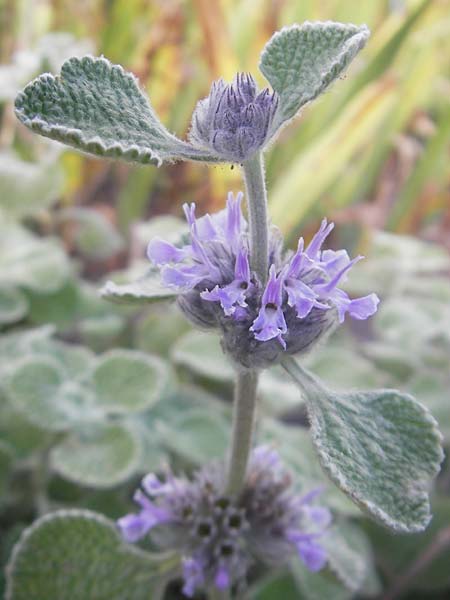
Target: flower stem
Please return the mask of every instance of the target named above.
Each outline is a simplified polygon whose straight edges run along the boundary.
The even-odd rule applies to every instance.
[[[264,286],[268,278],[269,242],[267,196],[264,175],[263,154],[259,152],[243,163],[243,169],[245,185],[249,224],[250,242],[250,262],[253,269]]]
[[[236,380],[233,413],[232,442],[226,493],[230,495],[235,495],[239,493],[245,481],[248,461],[251,450],[255,416],[258,375],[254,370],[239,371]],[[267,196],[264,175],[263,157],[261,151],[243,163],[243,170],[246,192],[249,224],[250,258],[251,267],[264,287],[267,280],[269,263],[269,235],[267,201]]]
[[[256,400],[256,394],[258,379],[257,371],[248,370],[237,373],[233,411],[232,443],[226,491],[227,494],[232,495],[238,494],[245,480],[249,455],[251,450],[255,416]]]

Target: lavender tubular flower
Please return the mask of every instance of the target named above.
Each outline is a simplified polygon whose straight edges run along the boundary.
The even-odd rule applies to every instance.
[[[223,464],[210,465],[197,472],[191,481],[168,473],[163,484],[153,473],[144,478],[141,489],[136,492],[135,499],[141,508],[140,513],[127,515],[117,522],[126,541],[134,542],[149,535],[155,545],[163,549],[175,549],[180,552],[182,561],[183,593],[190,598],[198,590],[213,586],[221,590],[234,589],[239,593],[245,588],[248,572],[251,566],[258,563],[283,566],[296,551],[309,570],[317,571],[326,564],[327,556],[319,541],[331,521],[329,509],[312,504],[318,494],[317,490],[302,496],[294,492],[290,475],[284,468],[277,452],[269,446],[259,446],[253,452],[249,464],[247,481],[238,497],[224,496],[225,476]]]
[[[279,361],[284,353],[293,354],[306,352],[321,338],[344,320],[346,314],[355,319],[365,319],[375,313],[379,301],[375,293],[353,300],[338,286],[345,278],[353,265],[363,257],[357,257],[351,260],[345,250],[323,250],[322,246],[334,225],[323,220],[320,228],[306,248],[302,237],[294,254],[283,253],[283,240],[275,228],[271,229],[268,280],[264,287],[250,268],[248,226],[241,210],[242,192],[235,197],[229,193],[226,208],[218,213],[197,218],[194,204],[184,206],[190,229],[190,243],[179,248],[161,239],[152,240],[148,247],[148,256],[160,269],[163,283],[179,291],[178,302],[185,315],[197,325],[204,328],[219,328],[223,335],[222,344],[226,352],[238,363],[247,368],[262,368]]]
[[[278,95],[266,89],[258,93],[256,83],[250,74],[238,73],[231,84],[226,84],[222,79],[213,83],[208,97],[198,103],[193,115],[190,137],[190,141],[201,148],[212,150],[218,157],[231,162],[243,162],[264,146],[267,139],[269,129],[278,106]]]

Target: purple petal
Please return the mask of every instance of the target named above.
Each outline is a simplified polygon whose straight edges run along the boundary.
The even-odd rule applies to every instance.
[[[182,590],[185,595],[189,597],[193,597],[197,588],[202,586],[205,580],[202,563],[194,558],[191,557],[187,558],[183,558],[182,564],[183,572],[184,585]]]
[[[161,271],[161,278],[164,285],[168,287],[173,287],[182,290],[188,290],[193,288],[208,276],[208,271],[201,265],[187,265],[176,267],[165,265]]]
[[[248,258],[248,253],[246,249],[240,249],[237,255],[235,265],[235,278],[243,282],[250,283],[250,268]]]
[[[218,570],[215,577],[215,585],[219,590],[223,590],[229,588],[230,584],[230,575],[228,569],[223,565],[221,565]]]
[[[284,284],[288,297],[288,304],[296,309],[297,317],[302,318],[306,317],[315,305],[316,303],[317,294],[308,286],[300,280],[291,279],[287,279]]]
[[[151,240],[147,248],[147,256],[155,265],[164,265],[171,262],[178,263],[185,259],[188,255],[187,249],[181,249],[166,241],[156,237],[155,239]]]
[[[196,219],[195,214],[196,205],[193,203],[189,204],[185,203],[184,205],[183,203],[183,210],[185,214],[186,219],[188,223],[191,227],[195,224]]]
[[[351,317],[360,320],[366,319],[374,314],[377,310],[379,302],[379,297],[374,293],[369,294],[369,295],[352,300],[351,301],[348,308],[348,311]]]
[[[144,511],[138,514],[130,514],[123,517],[118,520],[117,523],[123,537],[128,543],[134,543],[143,537],[156,523],[152,517],[151,519]]]
[[[326,238],[334,228],[334,223],[327,224],[327,219],[323,219],[320,228],[313,238],[308,246],[305,251],[305,253],[308,257],[312,259],[316,259],[319,251],[322,245]]]
[[[311,540],[306,539],[304,540],[299,540],[296,544],[297,550],[301,559],[309,570],[313,572],[316,572],[322,569],[325,565],[327,561],[327,555],[324,549],[319,545]]]
[[[240,243],[243,226],[243,220],[241,206],[243,195],[240,191],[235,198],[231,192],[229,192],[227,200],[227,208],[226,206],[227,216],[226,229],[225,233],[226,239],[235,250],[237,243]]]

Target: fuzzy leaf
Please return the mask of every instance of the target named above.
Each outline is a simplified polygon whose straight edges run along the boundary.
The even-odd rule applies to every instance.
[[[171,357],[174,362],[184,366],[198,375],[206,378],[223,382],[227,382],[232,380],[234,376],[234,369],[221,349],[219,338],[214,334],[207,333],[196,331],[191,331],[179,339],[173,347]]]
[[[301,107],[318,96],[337,78],[341,75],[358,52],[365,44],[369,36],[369,31],[365,25],[360,26],[330,22],[306,22],[300,26],[296,24],[276,32],[266,45],[261,55],[260,69],[280,98],[280,104],[272,126],[272,135],[286,121],[294,117]]]
[[[19,410],[29,422],[47,431],[63,431],[69,429],[75,423],[85,421],[93,411],[92,393],[74,380],[68,380],[62,366],[55,360],[49,357],[38,357],[32,355],[23,359],[13,371],[6,385],[6,394],[12,405]]]
[[[320,382],[304,370],[291,358],[284,361],[285,368],[297,382],[306,399],[311,425],[312,438],[323,468],[332,480],[356,503],[374,518],[389,528],[402,532],[415,532],[423,530],[431,519],[428,492],[432,480],[438,472],[443,456],[440,434],[435,420],[429,412],[411,396],[394,390],[379,390],[366,392],[334,393],[324,388]]]
[[[95,395],[95,403],[107,413],[118,414],[143,411],[161,399],[169,385],[170,373],[167,363],[158,358],[135,351],[125,350],[114,350],[104,355],[98,360],[92,375]]]
[[[161,283],[158,275],[150,271],[146,276],[132,283],[118,284],[108,280],[100,291],[101,296],[105,299],[118,303],[125,303],[146,304],[175,299],[179,293],[174,290],[164,287]]]
[[[111,487],[123,482],[136,472],[141,460],[142,449],[140,439],[133,430],[125,426],[117,424],[100,425],[102,424],[85,426],[79,433],[73,433],[51,451],[50,458],[52,467],[65,478],[76,483],[97,488]]]
[[[22,319],[27,314],[29,306],[27,299],[19,290],[8,286],[0,288],[0,325],[8,324],[16,322]]]
[[[70,510],[53,513],[41,518],[25,531],[14,548],[7,570],[6,600],[78,600],[91,598],[113,600],[150,600],[153,596],[154,580],[163,569],[168,555],[153,555],[126,544],[122,541],[114,523],[99,514],[85,510]]]
[[[110,157],[147,164],[161,165],[163,161],[186,159],[206,161],[215,160],[208,153],[196,149],[169,133],[159,120],[146,97],[140,89],[137,80],[132,74],[125,72],[121,66],[111,64],[107,59],[85,56],[81,59],[73,57],[64,63],[59,77],[46,73],[31,82],[16,98],[16,115],[23,124],[38,133],[94,155]]]

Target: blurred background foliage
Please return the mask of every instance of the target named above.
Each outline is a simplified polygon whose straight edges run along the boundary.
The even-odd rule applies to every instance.
[[[221,209],[227,191],[241,188],[239,168],[182,163],[160,167],[137,167],[86,157],[35,136],[17,123],[12,110],[16,91],[42,71],[58,72],[64,59],[75,54],[102,54],[136,74],[166,126],[181,136],[186,135],[195,101],[207,95],[211,81],[221,76],[230,80],[238,69],[250,71],[265,85],[256,67],[261,49],[274,31],[287,24],[309,20],[332,20],[368,24],[373,34],[347,75],[287,128],[266,155],[271,216],[292,244],[301,231],[308,238],[324,214],[338,224],[330,243],[368,256],[353,272],[348,291],[360,294],[376,291],[383,299],[379,312],[369,323],[347,325],[307,361],[308,366],[336,388],[398,387],[414,393],[438,418],[446,447],[450,445],[450,21],[450,0],[269,0],[0,0],[0,565],[5,563],[21,531],[36,517],[56,508],[77,506],[97,510],[114,519],[130,509],[130,492],[142,474],[167,462],[186,469],[225,452],[228,438],[232,371],[222,357],[217,338],[193,331],[172,306],[140,308],[112,305],[99,298],[99,284],[113,273],[120,281],[142,272],[145,245],[151,237],[178,230],[182,202],[196,200],[200,212]],[[337,517],[328,572],[312,576],[298,565],[250,589],[253,600],[373,597],[447,599],[450,588],[450,466],[447,458],[433,494],[434,521],[425,534],[393,537],[369,521],[324,478],[307,439],[305,410],[296,390],[275,369],[262,377],[260,439],[275,441],[305,489],[320,484]],[[181,598],[175,587],[168,598]]]

